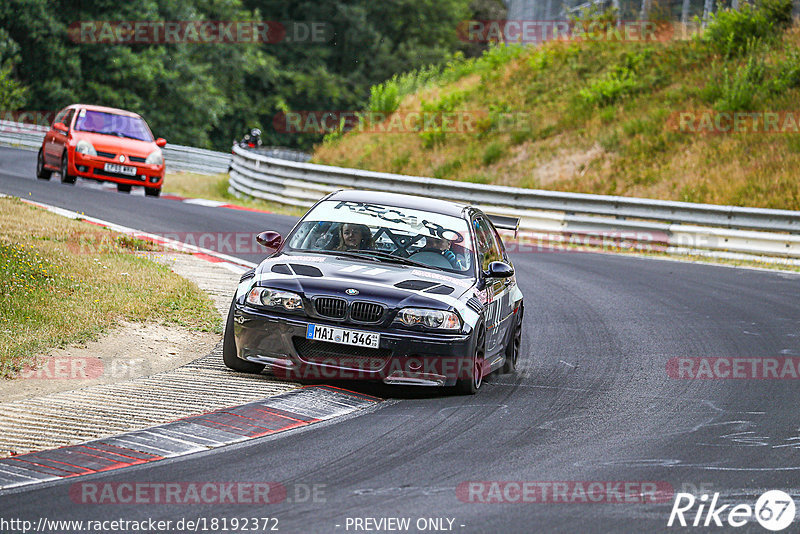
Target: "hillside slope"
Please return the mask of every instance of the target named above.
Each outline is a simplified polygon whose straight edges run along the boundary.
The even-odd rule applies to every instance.
[[[701,38],[658,42],[560,41],[537,47],[496,47],[478,60],[454,61],[442,71],[411,73],[373,89],[373,110],[396,107],[395,124],[408,123],[409,112],[448,112],[469,124],[464,133],[449,125],[414,131],[377,132],[375,126],[331,136],[315,150],[314,162],[397,173],[533,188],[799,210],[800,200],[800,29],[790,26],[790,16],[769,6],[719,14]],[[387,91],[399,104],[385,104]]]

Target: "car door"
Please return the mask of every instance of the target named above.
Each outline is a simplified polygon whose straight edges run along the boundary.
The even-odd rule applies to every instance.
[[[501,350],[504,339],[502,328],[503,318],[508,314],[509,300],[507,285],[507,280],[495,278],[489,279],[484,277],[484,301],[486,308],[485,316],[486,320],[486,357],[490,364],[494,364],[494,356]],[[478,216],[473,222],[476,232],[479,266],[482,272],[486,272],[490,263],[494,261],[502,261],[503,257],[498,242],[493,235],[492,229],[488,220],[483,216]]]
[[[500,322],[497,328],[498,340],[501,349],[505,347],[505,341],[508,340],[509,330],[513,327],[514,321],[513,315],[514,307],[513,296],[516,284],[516,276],[502,279],[503,285],[501,303],[499,306],[501,310]],[[492,222],[487,218],[486,220],[499,250],[500,256],[500,260],[510,265],[512,265],[506,251],[502,240]]]
[[[65,125],[66,129],[62,130],[52,127],[53,135],[52,141],[54,162],[53,165],[60,165],[61,158],[64,153],[68,141],[71,124],[75,111],[74,109],[69,109],[62,119],[63,124]]]
[[[43,146],[43,155],[46,164],[52,166],[58,166],[60,162],[62,148],[56,145],[55,138],[57,134],[54,126],[56,123],[63,122],[69,110],[65,108],[56,115],[50,128],[46,134]]]

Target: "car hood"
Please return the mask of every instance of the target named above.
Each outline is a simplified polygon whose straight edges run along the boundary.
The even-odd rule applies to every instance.
[[[129,156],[146,157],[158,148],[154,141],[144,141],[88,132],[74,131],[73,136],[76,142],[83,139],[90,142],[97,151],[119,154],[124,154]]]
[[[471,277],[455,275],[439,270],[382,262],[363,261],[329,255],[316,255],[281,254],[264,260],[257,268],[253,279],[243,283],[245,292],[254,284],[303,293],[308,298],[319,296],[341,296],[350,300],[361,300],[381,302],[390,308],[414,306],[444,309],[462,307],[461,297],[475,286],[475,281]]]

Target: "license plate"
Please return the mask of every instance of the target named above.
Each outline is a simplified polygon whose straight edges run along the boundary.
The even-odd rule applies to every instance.
[[[137,168],[132,166],[127,166],[111,163],[105,163],[104,167],[104,171],[119,174],[131,175],[132,176],[137,174]]]
[[[332,342],[346,345],[359,346],[371,348],[379,348],[380,334],[377,333],[358,331],[333,327],[323,325],[309,324],[307,328],[306,337],[308,339]]]

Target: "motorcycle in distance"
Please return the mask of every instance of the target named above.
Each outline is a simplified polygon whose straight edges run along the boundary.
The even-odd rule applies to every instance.
[[[245,134],[241,140],[234,140],[233,144],[241,148],[248,149],[259,149],[262,145],[261,134],[261,130],[257,128],[252,128]]]

